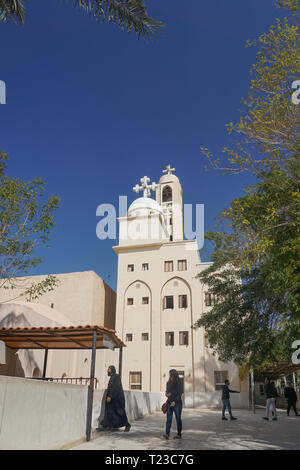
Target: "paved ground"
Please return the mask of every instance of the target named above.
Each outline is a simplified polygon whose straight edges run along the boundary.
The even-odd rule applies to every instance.
[[[71,450],[94,450],[98,449],[111,450],[178,450],[183,449],[187,450],[208,449],[222,450],[231,449],[249,450],[256,449],[300,449],[300,417],[287,417],[284,411],[278,411],[278,421],[266,421],[261,419],[265,411],[261,409],[257,410],[255,415],[245,410],[235,410],[234,415],[239,419],[235,421],[221,421],[221,411],[197,409],[183,409],[183,440],[177,441],[172,439],[165,441],[162,437],[165,424],[165,417],[161,412],[157,412],[141,420],[133,422],[130,433],[124,433],[123,430],[108,432],[93,432],[93,437],[91,441],[75,447]],[[172,438],[176,429],[173,420],[172,431]]]

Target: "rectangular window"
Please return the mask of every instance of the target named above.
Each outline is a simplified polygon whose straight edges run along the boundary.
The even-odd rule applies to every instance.
[[[205,344],[205,347],[209,348],[209,345],[208,334],[209,333],[205,332],[204,340]]]
[[[173,309],[174,307],[174,305],[173,296],[165,296],[164,299],[164,309]]]
[[[213,306],[214,304],[214,298],[213,294],[206,292],[205,295],[205,306]]]
[[[172,272],[173,270],[173,261],[165,261],[164,266],[165,273],[166,272]]]
[[[188,345],[189,343],[189,335],[188,331],[183,331],[179,332],[179,344],[182,345]]]
[[[127,270],[129,272],[133,272],[134,270],[134,266],[135,265],[132,264],[128,265]]]
[[[222,387],[227,379],[228,379],[228,371],[214,371],[215,388],[216,392],[218,390],[222,390]]]
[[[149,334],[147,333],[142,333],[142,341],[148,341],[149,339]]]
[[[179,308],[187,308],[187,295],[179,295],[178,300],[179,298]]]
[[[178,260],[178,271],[186,271],[187,269],[187,260]]]
[[[130,390],[142,390],[142,372],[129,372],[129,386]]]
[[[166,346],[174,346],[174,332],[166,332],[165,335],[165,342]]]
[[[126,342],[132,342],[133,338],[133,334],[129,333],[130,334],[126,334]]]
[[[127,305],[133,305],[134,301],[133,303],[133,298],[127,298]]]
[[[148,271],[149,269],[149,264],[148,263],[144,263],[143,265],[142,263],[142,270],[144,271]]]
[[[149,297],[143,297],[142,300],[142,304],[149,304]]]

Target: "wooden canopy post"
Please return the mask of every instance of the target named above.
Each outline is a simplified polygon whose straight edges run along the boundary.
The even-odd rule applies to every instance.
[[[44,355],[44,360],[43,369],[42,378],[45,379],[46,375],[47,364],[48,354],[48,350],[46,347]]]
[[[122,365],[123,353],[123,349],[124,348],[120,347],[119,352],[119,375],[122,381]]]
[[[93,331],[92,355],[91,360],[91,364],[90,383],[88,387],[88,392],[87,411],[87,415],[86,436],[86,440],[90,442],[91,434],[92,421],[93,401],[94,387],[95,369],[96,353],[97,331],[95,328]]]

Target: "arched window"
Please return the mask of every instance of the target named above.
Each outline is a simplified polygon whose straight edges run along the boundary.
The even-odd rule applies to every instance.
[[[167,202],[172,201],[172,190],[170,186],[165,186],[163,190],[162,198],[162,202]]]

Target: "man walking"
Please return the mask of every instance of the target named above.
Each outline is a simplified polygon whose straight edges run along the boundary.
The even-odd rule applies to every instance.
[[[112,365],[108,367],[107,373],[110,378],[106,392],[105,414],[103,419],[96,431],[101,431],[113,429],[117,429],[121,427],[125,426],[125,432],[128,432],[130,430],[131,426],[128,421],[125,409],[125,398],[121,381],[119,374],[116,373],[116,368]]]
[[[272,409],[274,413],[274,418],[273,416],[272,420],[277,420],[276,401],[276,397],[277,399],[278,395],[274,382],[272,382],[270,378],[266,378],[265,380],[265,384],[264,389],[266,397],[266,416],[261,418],[268,421],[269,419],[269,414],[271,409]]]
[[[225,380],[224,384],[222,388],[222,400],[223,404],[222,413],[222,420],[227,420],[226,416],[225,418],[225,412],[227,407],[228,411],[231,420],[235,420],[238,418],[233,417],[231,408],[230,399],[230,393],[241,393],[238,391],[230,390],[229,387],[230,383],[229,380]]]
[[[299,415],[296,408],[297,396],[296,392],[292,384],[293,383],[288,383],[284,390],[284,395],[287,400],[287,416],[289,416],[290,410],[292,406],[296,416],[300,416]]]

